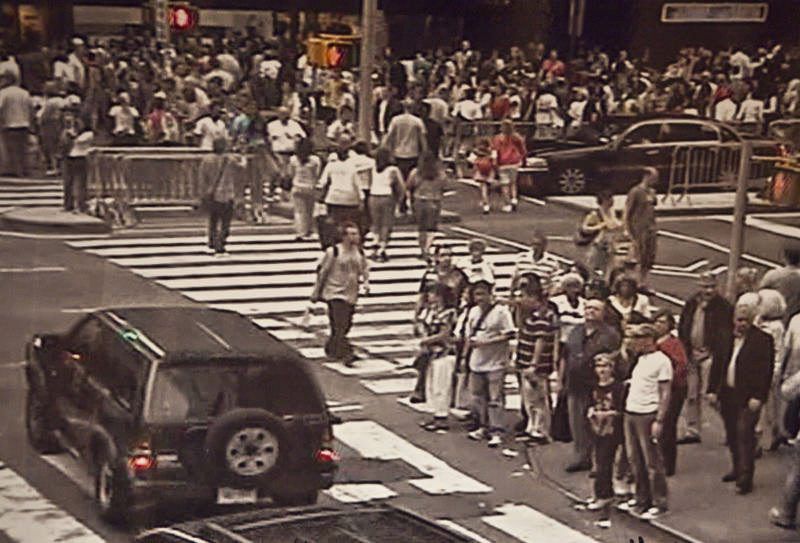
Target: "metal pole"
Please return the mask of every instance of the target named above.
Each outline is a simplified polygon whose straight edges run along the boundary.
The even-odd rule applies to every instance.
[[[741,151],[734,211],[734,216],[731,235],[731,247],[729,258],[726,289],[727,297],[732,304],[736,302],[736,291],[735,280],[743,249],[747,200],[747,189],[752,151],[752,143],[748,141],[743,141]]]
[[[360,75],[359,100],[359,113],[358,117],[359,129],[359,138],[367,143],[371,142],[372,118],[372,83],[371,78],[375,54],[375,29],[377,10],[377,0],[363,0],[361,28]]]

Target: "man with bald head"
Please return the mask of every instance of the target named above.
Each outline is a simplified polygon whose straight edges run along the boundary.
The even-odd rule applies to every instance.
[[[733,464],[732,470],[721,478],[723,482],[735,482],[737,494],[747,494],[752,491],[756,442],[755,430],[762,407],[769,394],[773,370],[773,340],[771,336],[752,324],[759,310],[757,306],[740,304],[734,308],[733,340],[729,342],[724,355],[713,360],[707,392],[710,404],[719,404],[726,431],[727,443],[730,450]]]

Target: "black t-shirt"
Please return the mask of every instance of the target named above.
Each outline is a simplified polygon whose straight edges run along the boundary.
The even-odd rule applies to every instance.
[[[617,437],[621,439],[622,433],[622,416],[624,404],[624,384],[618,381],[604,385],[596,384],[592,390],[591,403],[593,410],[593,415],[590,419],[592,430],[595,435],[602,437]]]

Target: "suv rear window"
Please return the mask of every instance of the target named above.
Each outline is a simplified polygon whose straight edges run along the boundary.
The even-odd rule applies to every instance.
[[[268,541],[272,543],[296,543],[300,542],[329,543],[383,543],[389,541],[401,541],[405,543],[451,543],[463,540],[445,533],[419,520],[403,515],[377,513],[369,514],[336,515],[331,517],[303,519],[240,530],[236,531],[252,541]]]
[[[153,423],[182,423],[188,421],[206,421],[234,408],[261,408],[277,415],[322,413],[324,407],[311,381],[299,368],[291,365],[276,365],[215,362],[204,364],[184,364],[162,367],[157,371],[150,398],[147,420]]]

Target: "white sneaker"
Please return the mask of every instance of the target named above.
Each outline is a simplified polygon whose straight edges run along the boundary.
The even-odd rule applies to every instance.
[[[482,206],[482,213],[485,214],[489,214],[490,212],[490,207],[488,204]]]
[[[619,504],[615,507],[620,511],[627,512],[633,510],[638,504],[637,500],[634,498]]]
[[[600,519],[602,520],[598,520],[593,523],[596,527],[603,529],[610,529],[612,525],[610,519]]]
[[[220,259],[225,259],[230,257],[230,254],[226,252],[222,252],[220,253],[215,253],[214,256],[215,258]]]
[[[511,213],[513,210],[512,206],[509,204],[507,204],[502,207],[502,211],[505,213]]]
[[[503,443],[501,436],[497,434],[493,434],[495,435],[492,435],[487,443],[488,447],[495,448],[499,446]]]
[[[467,436],[470,439],[478,441],[482,440],[486,438],[486,431],[483,427],[475,430],[468,433]]]
[[[515,197],[513,200],[512,198],[510,203],[513,211],[517,211],[516,210],[518,206],[518,201]]]
[[[658,507],[652,507],[640,515],[641,520],[654,520],[662,516],[666,511],[665,509]]]
[[[593,499],[586,505],[586,509],[590,511],[598,511],[606,507],[610,503],[611,499]]]

